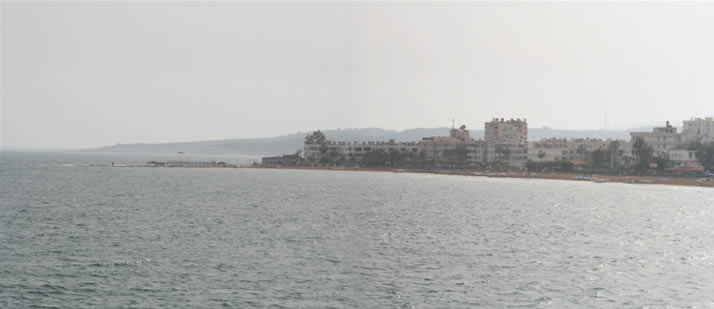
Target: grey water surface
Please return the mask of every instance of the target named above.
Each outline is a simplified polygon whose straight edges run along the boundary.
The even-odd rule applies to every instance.
[[[714,308],[714,190],[705,188],[433,175],[421,174],[301,170],[79,167],[83,164],[106,163],[124,158],[95,154],[2,152],[0,156],[0,308],[267,308]]]

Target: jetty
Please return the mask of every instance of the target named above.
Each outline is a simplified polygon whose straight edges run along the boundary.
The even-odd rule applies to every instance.
[[[224,162],[208,161],[150,161],[144,166],[149,167],[172,167],[195,168],[235,168],[238,166]]]

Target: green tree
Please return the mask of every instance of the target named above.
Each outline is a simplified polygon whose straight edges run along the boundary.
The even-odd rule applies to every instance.
[[[304,141],[305,145],[319,145],[320,157],[320,163],[329,163],[329,158],[327,158],[327,154],[328,150],[327,143],[328,142],[324,133],[318,130],[306,136]],[[313,161],[313,158],[305,158],[309,161]]]
[[[360,163],[362,166],[373,167],[387,167],[390,158],[388,153],[382,149],[377,149],[377,150],[366,153],[363,157]]]
[[[541,150],[540,149],[537,155],[537,156],[540,160],[542,163],[543,158],[547,155]]]
[[[609,157],[606,151],[602,149],[598,149],[592,152],[591,153],[591,160],[593,168],[605,168]]]
[[[610,169],[614,169],[617,163],[617,157],[620,144],[618,141],[611,141],[611,142],[609,146]]]
[[[389,166],[397,168],[402,166],[405,156],[403,156],[401,151],[398,150],[393,148],[389,148],[388,151],[388,155],[389,159],[388,160]]]
[[[658,154],[652,158],[653,162],[657,164],[657,170],[659,173],[663,173],[665,169],[672,166],[672,163],[670,159],[668,154],[663,152]]]
[[[446,161],[445,163],[450,166],[462,168],[467,166],[468,160],[468,148],[464,145],[458,145],[453,149],[449,149],[444,151],[444,157]]]
[[[714,142],[710,142],[705,144],[699,143],[696,150],[695,157],[706,170],[711,170],[714,166]]]
[[[327,142],[326,135],[325,137],[324,133],[319,130],[317,130],[310,134],[305,137],[305,144],[323,144]]]
[[[634,168],[634,172],[640,174],[644,174],[649,168],[650,162],[652,161],[653,153],[654,151],[652,147],[646,144],[643,138],[640,137],[635,139],[632,146],[632,154],[634,158],[635,162]]]
[[[327,143],[321,143],[318,149],[320,151],[321,157],[322,159],[326,159],[326,156],[328,152],[329,147],[325,144]]]
[[[303,150],[299,149],[298,150],[297,149],[293,155],[294,159],[295,158],[297,166],[298,165],[302,165],[304,161],[304,159],[302,155],[303,154]]]

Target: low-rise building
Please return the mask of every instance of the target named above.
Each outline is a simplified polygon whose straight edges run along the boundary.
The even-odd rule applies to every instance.
[[[294,155],[284,155],[280,156],[262,157],[260,162],[264,165],[279,165],[290,166],[297,165],[299,161],[299,157],[298,156],[293,154]]]
[[[668,152],[669,158],[670,160],[675,161],[679,161],[696,160],[696,151],[689,150],[683,149],[677,149],[675,150],[671,150]]]
[[[576,153],[576,149],[571,146],[565,138],[553,138],[549,139],[544,139],[538,142],[529,142],[528,159],[532,161],[540,161],[544,162],[566,160],[583,160],[583,158],[580,154]]]
[[[442,136],[426,137],[418,142],[371,141],[359,142],[327,141],[322,144],[304,144],[304,157],[318,163],[323,157],[336,156],[342,156],[345,160],[359,163],[367,153],[382,150],[389,153],[395,151],[403,153],[410,152],[423,156],[424,159],[437,165],[445,164],[449,156],[463,148],[465,152],[465,164],[470,165],[487,163],[485,141],[472,139],[465,125],[458,128],[451,128],[449,136]]]
[[[574,161],[590,161],[592,153],[598,150],[604,150],[611,151],[613,144],[617,146],[615,157],[616,162],[622,162],[623,158],[631,153],[631,143],[621,140],[582,138],[575,139],[553,138],[529,143],[528,159],[532,161],[544,161],[542,162],[563,160]]]
[[[375,151],[382,150],[386,152],[393,151],[398,151],[403,153],[408,152],[418,152],[419,148],[417,142],[371,141],[356,142],[335,141],[326,141],[324,145],[320,144],[304,144],[304,157],[318,162],[324,156],[332,156],[334,155],[343,156],[345,160],[359,162],[363,158],[365,154]]]

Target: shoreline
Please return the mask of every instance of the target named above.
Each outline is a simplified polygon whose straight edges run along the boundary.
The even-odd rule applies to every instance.
[[[584,181],[599,183],[649,184],[654,184],[680,186],[689,186],[707,188],[714,188],[714,179],[708,178],[671,177],[659,176],[638,176],[604,175],[594,174],[589,177],[575,178],[584,174],[568,173],[538,173],[516,172],[488,172],[465,170],[433,170],[411,169],[375,168],[333,167],[286,166],[241,165],[240,168],[266,169],[312,170],[339,171],[382,172],[432,174],[466,176],[509,178],[534,179],[557,180]]]

